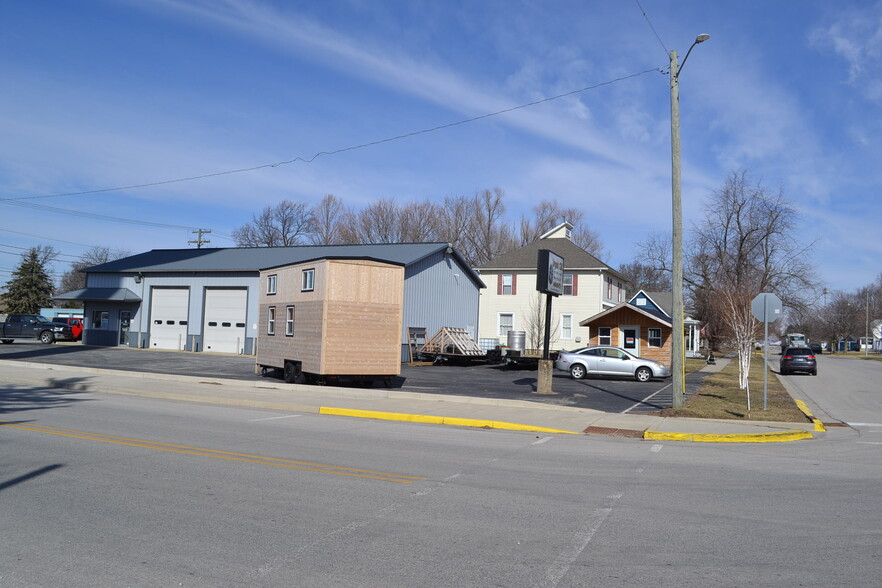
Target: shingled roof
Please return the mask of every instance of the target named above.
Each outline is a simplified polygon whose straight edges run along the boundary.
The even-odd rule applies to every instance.
[[[564,266],[566,270],[575,271],[584,271],[588,270],[605,271],[618,277],[625,278],[620,273],[592,255],[566,238],[547,238],[535,241],[527,245],[504,254],[476,268],[480,271],[507,270],[535,271],[537,267],[538,251],[542,249],[550,250],[564,259]]]

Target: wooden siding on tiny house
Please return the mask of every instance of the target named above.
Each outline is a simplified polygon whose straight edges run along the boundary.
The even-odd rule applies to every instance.
[[[319,260],[314,262],[261,271],[260,317],[257,365],[283,368],[286,360],[301,362],[303,372],[325,375],[397,375],[400,371],[400,337],[403,309],[404,267],[367,260]],[[314,270],[314,282],[312,291],[304,291],[300,288],[303,270]],[[266,291],[267,280],[270,275],[276,276],[276,290],[274,294]],[[287,334],[288,307],[293,308],[293,333]],[[270,307],[275,308],[274,334],[268,332]]]

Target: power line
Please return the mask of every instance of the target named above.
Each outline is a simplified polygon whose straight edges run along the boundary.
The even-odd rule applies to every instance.
[[[635,1],[643,15],[659,42],[665,52],[665,56],[667,57],[669,56],[669,52],[651,22],[647,14],[641,5],[639,0],[635,0]]]
[[[63,193],[7,198],[0,198],[0,203],[27,206],[19,201],[67,196],[77,196],[136,189],[193,181],[278,167],[299,162],[309,164],[321,156],[330,156],[384,144],[471,123],[575,95],[623,81],[653,72],[662,72],[661,68],[653,68],[557,95],[450,123],[382,139],[329,151],[320,151],[309,157],[298,156],[285,161],[186,177],[131,185]],[[185,227],[110,217],[99,215],[91,215],[97,218],[172,228],[192,229],[194,227]],[[36,208],[39,205],[29,205]],[[73,210],[67,212],[73,215]]]

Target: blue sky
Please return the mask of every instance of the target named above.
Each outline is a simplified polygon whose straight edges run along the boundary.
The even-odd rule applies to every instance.
[[[710,2],[706,0],[388,1],[360,0],[317,2],[253,0],[1,1],[0,42],[0,281],[6,282],[22,248],[51,244],[64,254],[54,268],[59,273],[91,245],[138,251],[187,247],[191,228],[212,228],[211,246],[233,246],[228,234],[262,208],[286,198],[314,203],[331,192],[356,209],[379,198],[436,199],[501,187],[513,220],[543,198],[581,208],[609,252],[605,261],[615,266],[633,260],[636,244],[653,232],[670,231],[670,109],[666,51],[676,49],[683,56],[699,32],[713,37],[694,49],[680,78],[684,226],[699,221],[705,201],[732,170],[745,169],[772,192],[780,189],[799,212],[798,238],[809,244],[820,280],[832,290],[851,291],[874,281],[882,269],[882,11],[882,2],[805,0]],[[438,131],[302,162],[142,188],[53,196],[166,181],[273,164],[428,129],[593,86],[574,95]],[[75,211],[87,216],[60,214],[44,207]]]

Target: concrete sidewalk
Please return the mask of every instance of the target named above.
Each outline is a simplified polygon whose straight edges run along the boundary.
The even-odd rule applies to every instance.
[[[808,439],[824,429],[818,420],[809,421],[808,407],[803,404],[807,417],[806,423],[787,423],[698,419],[607,413],[594,410],[542,404],[526,401],[414,393],[388,389],[295,385],[273,380],[251,382],[223,379],[124,371],[0,360],[0,382],[17,387],[66,389],[76,392],[111,393],[200,403],[369,418],[562,434],[608,435],[656,440],[670,440],[704,442],[775,442]],[[705,366],[707,371],[723,369],[726,360],[717,359],[717,366]],[[0,388],[0,405],[5,404],[6,412],[14,412],[16,407],[3,400]],[[19,397],[15,400],[20,404],[27,401]],[[32,406],[40,402],[35,396]]]

